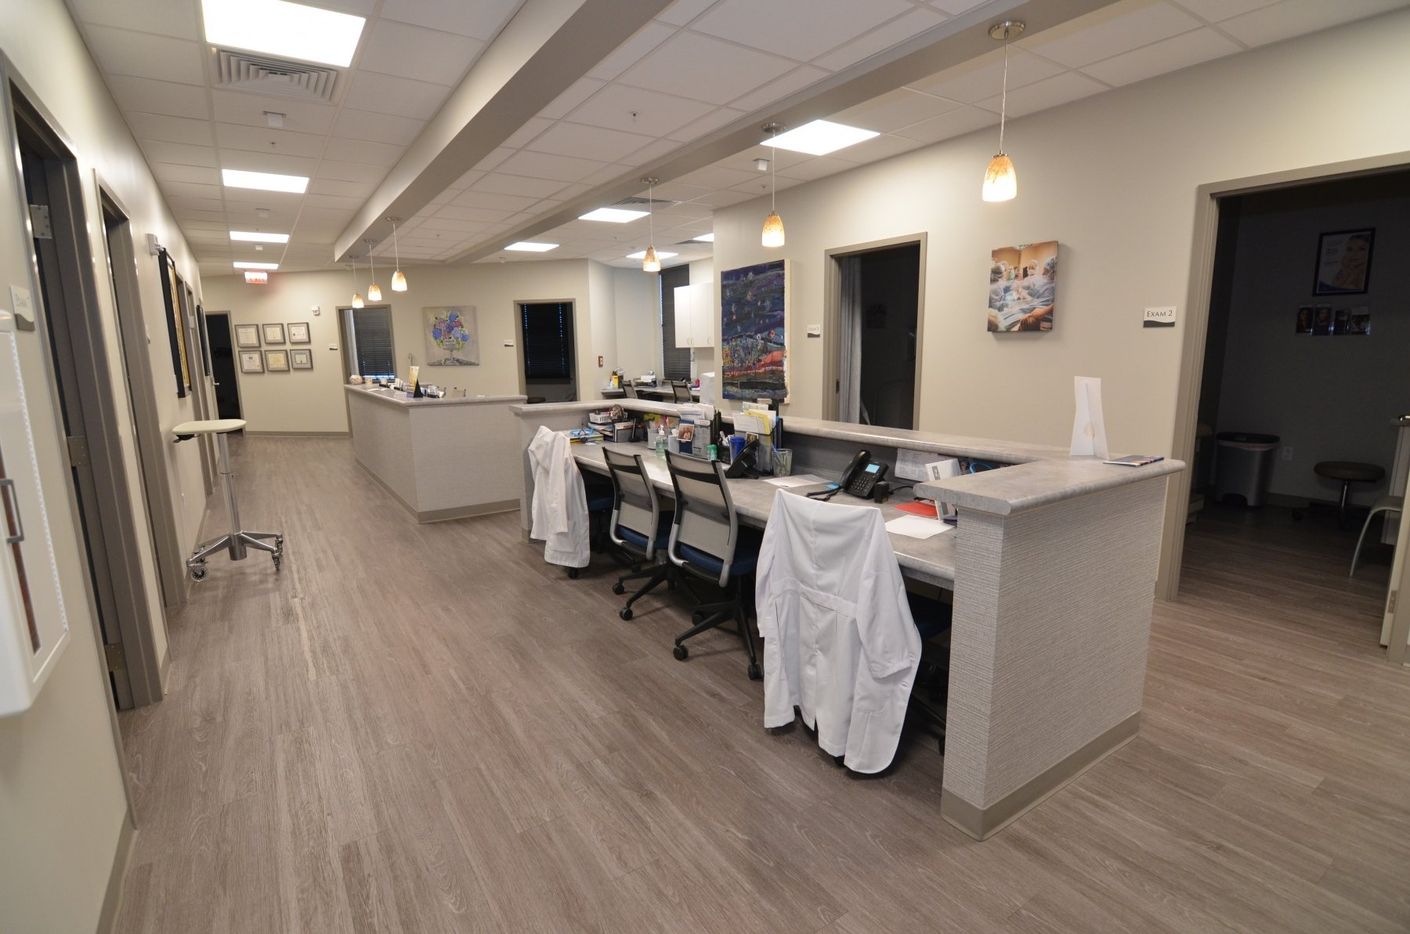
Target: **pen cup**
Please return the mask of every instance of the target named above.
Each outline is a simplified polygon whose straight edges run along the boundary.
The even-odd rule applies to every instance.
[[[743,450],[746,440],[742,434],[731,435],[729,440],[730,454],[730,461],[732,463],[738,460]]]
[[[793,463],[793,453],[791,449],[781,448],[775,448],[773,451],[773,472],[775,476],[782,477],[791,475]]]

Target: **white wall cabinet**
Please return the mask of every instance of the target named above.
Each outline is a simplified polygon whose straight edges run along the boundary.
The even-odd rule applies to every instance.
[[[676,347],[681,348],[715,347],[715,331],[713,311],[713,281],[707,280],[702,282],[674,288],[674,314]]]

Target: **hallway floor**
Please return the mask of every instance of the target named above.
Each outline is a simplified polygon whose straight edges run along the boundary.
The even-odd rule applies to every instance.
[[[286,532],[286,562],[279,576],[262,555],[234,565],[220,558],[171,629],[173,665],[168,699],[120,718],[136,788],[139,829],[117,927],[122,932],[606,931],[779,932],[1406,931],[1410,917],[1410,676],[1383,664],[1376,643],[1384,562],[1347,582],[1344,561],[1284,533],[1277,544],[1197,523],[1187,556],[1186,597],[1156,610],[1144,722],[1136,738],[990,841],[977,844],[938,817],[942,762],[931,741],[915,737],[886,776],[861,780],[836,767],[800,729],[774,736],[761,728],[762,696],[734,636],[714,632],[694,642],[688,663],[671,658],[671,637],[689,622],[665,597],[643,599],[632,622],[621,622],[606,559],[574,582],[521,541],[517,514],[420,526],[355,464],[347,439],[251,439],[237,443],[241,511],[247,523]]]

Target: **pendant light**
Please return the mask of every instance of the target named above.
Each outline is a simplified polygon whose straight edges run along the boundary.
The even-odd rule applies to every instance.
[[[399,247],[397,237],[397,219],[389,216],[387,220],[391,223],[392,227],[396,268],[391,280],[391,288],[393,292],[406,292],[408,287],[406,276],[400,269],[399,256]]]
[[[775,163],[777,155],[776,147],[769,160],[769,164],[771,179],[771,211],[764,221],[761,237],[762,246],[768,248],[777,248],[785,245],[785,231],[783,222],[776,210],[776,176]],[[772,140],[781,128],[776,122],[765,125],[764,130],[769,133]]]
[[[376,281],[375,266],[375,261],[373,257],[372,250],[374,243],[370,238],[364,241],[368,247],[368,253],[371,272],[371,281],[368,287],[367,296],[368,301],[377,302],[382,301],[382,293],[380,287]]]
[[[357,291],[356,282],[356,263],[354,258],[351,266],[354,285],[354,290],[351,301],[351,307],[355,309],[360,309],[364,307],[364,301],[362,295]]]
[[[1008,39],[1021,35],[1026,27],[1022,21],[1006,20],[990,27],[989,32],[991,38],[1004,43],[1004,62],[999,149],[988,165],[982,188],[982,199],[987,202],[1001,202],[1015,199],[1017,191],[1017,181],[1015,168],[1011,159],[1004,151],[1004,137],[1006,121],[1006,101],[1008,66],[1009,62]]]
[[[660,273],[661,265],[654,247],[654,185],[660,180],[654,177],[647,177],[642,179],[649,187],[649,241],[642,260],[642,268],[645,273]]]

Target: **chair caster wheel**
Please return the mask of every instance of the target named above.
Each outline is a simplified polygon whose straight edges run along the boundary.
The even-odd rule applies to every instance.
[[[574,580],[578,579],[579,575],[579,569],[575,568],[569,568],[567,573],[569,578]]]
[[[682,644],[677,644],[673,650],[673,654],[676,659],[683,661],[687,659],[689,654],[688,648]]]
[[[201,582],[207,577],[207,567],[203,566],[189,568],[189,572],[191,579],[195,582]]]
[[[619,617],[623,620],[630,621],[633,617],[633,610],[629,607],[624,607],[619,612]]]
[[[282,561],[282,555],[277,555],[277,554],[273,556],[273,562],[276,573],[280,572]]]
[[[756,663],[750,663],[747,669],[748,678],[753,681],[758,681],[762,680],[762,671],[760,666]]]
[[[613,583],[612,592],[616,595],[621,595],[625,593],[625,587],[621,582]]]

